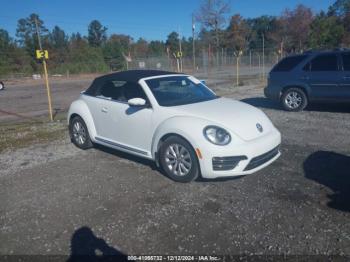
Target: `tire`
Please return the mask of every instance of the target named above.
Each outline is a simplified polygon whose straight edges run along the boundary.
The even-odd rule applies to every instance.
[[[86,125],[82,118],[78,116],[76,116],[70,121],[69,128],[69,132],[72,143],[79,148],[85,150],[93,147],[93,144],[90,138],[90,136]]]
[[[197,157],[195,152],[193,148],[187,141],[180,137],[175,136],[171,136],[163,142],[160,149],[159,160],[161,167],[167,176],[171,179],[177,182],[185,183],[190,182],[196,179],[199,175],[199,165]]]
[[[283,92],[283,93],[281,97],[281,103],[283,107],[286,111],[291,111],[295,112],[302,111],[307,106],[308,102],[307,96],[303,90],[299,88],[290,88]]]
[[[4,83],[0,81],[0,91],[5,89]]]

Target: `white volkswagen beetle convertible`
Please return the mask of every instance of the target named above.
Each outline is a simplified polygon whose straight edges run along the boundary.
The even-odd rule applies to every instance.
[[[280,156],[279,147],[281,140],[281,135],[268,118],[262,111],[245,103],[226,98],[219,97],[199,80],[192,76],[161,71],[141,70],[132,70],[107,75],[96,78],[88,89],[82,93],[78,99],[71,104],[68,115],[70,137],[75,145],[82,149],[88,149],[96,143],[155,161],[160,168],[172,179],[179,182],[189,182],[195,179],[200,175],[204,178],[226,177],[250,174],[263,168],[270,164]]]

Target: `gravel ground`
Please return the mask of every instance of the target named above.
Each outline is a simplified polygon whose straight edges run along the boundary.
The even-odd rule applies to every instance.
[[[262,87],[252,86],[233,88],[216,86],[216,93],[238,99],[259,107],[266,113],[281,132],[283,139],[281,158],[270,166],[257,173],[240,178],[210,181],[198,181],[188,184],[174,183],[157,171],[153,163],[101,147],[86,151],[80,151],[70,144],[68,137],[48,144],[35,145],[22,149],[3,152],[0,156],[0,254],[60,254],[65,255],[94,252],[134,254],[204,254],[325,255],[350,255],[350,141],[349,137],[350,123],[350,108],[343,106],[317,106],[300,113],[288,113],[280,110],[279,106],[262,97]]]

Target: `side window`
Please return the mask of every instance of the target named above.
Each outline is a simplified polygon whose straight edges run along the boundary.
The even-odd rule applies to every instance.
[[[295,56],[287,57],[281,60],[272,70],[272,72],[286,72],[290,71],[303,61],[306,57],[306,55],[297,55],[299,56]]]
[[[105,82],[100,89],[99,95],[104,96],[102,97],[110,98],[114,100],[125,102],[126,100],[123,93],[123,89],[127,82],[123,81],[117,81],[111,80],[106,82]]]
[[[343,66],[343,70],[346,71],[350,71],[350,53],[344,53],[342,54]]]
[[[140,85],[136,83],[129,82],[124,85],[124,94],[126,101],[133,98],[142,98],[148,101],[146,95],[143,90],[141,86]]]
[[[338,69],[337,55],[335,54],[323,54],[325,55],[320,55],[316,57],[303,68],[307,70],[307,69],[310,71],[337,71]]]

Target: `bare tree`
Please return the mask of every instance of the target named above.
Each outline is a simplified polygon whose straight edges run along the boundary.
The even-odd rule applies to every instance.
[[[195,20],[201,24],[202,28],[208,31],[213,31],[215,35],[215,44],[218,51],[220,46],[220,41],[219,32],[226,23],[225,13],[226,15],[230,10],[229,3],[223,0],[202,0],[201,5],[195,14]]]
[[[227,37],[228,41],[228,45],[233,47],[235,51],[244,51],[247,49],[251,35],[251,31],[245,19],[239,14],[234,14],[231,18],[229,26],[227,32],[228,30]]]
[[[273,22],[273,29],[267,31],[267,37],[273,41],[274,43],[278,45],[278,51],[281,57],[283,58],[286,47],[286,45],[289,41],[290,36],[289,35],[288,30],[288,26],[287,22],[285,18],[281,16]]]
[[[313,14],[311,9],[303,5],[299,5],[293,10],[286,9],[282,14],[276,21],[274,31],[269,35],[271,39],[275,40],[280,46],[280,51],[286,50],[290,52],[294,52],[297,50],[301,51],[305,49],[307,45],[309,38],[310,30],[310,26],[314,18]]]
[[[285,10],[284,14],[282,15],[286,21],[291,41],[291,48],[295,51],[296,49],[303,50],[307,44],[309,36],[310,30],[310,26],[313,20],[313,13],[311,9],[301,4],[293,10]]]

